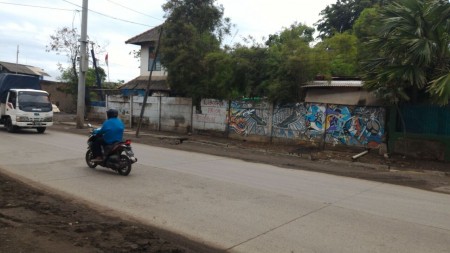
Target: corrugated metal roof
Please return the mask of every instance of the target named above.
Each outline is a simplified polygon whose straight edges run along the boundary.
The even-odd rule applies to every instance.
[[[131,38],[124,42],[127,44],[131,44],[140,45],[144,43],[155,41],[158,41],[159,36],[160,28],[162,25],[160,25],[144,32]]]
[[[147,76],[140,76],[126,83],[118,89],[142,90],[146,90],[148,82],[149,77]],[[166,80],[166,76],[153,76],[152,79],[150,86],[150,91],[170,91],[170,89],[168,85]]]
[[[305,88],[322,87],[363,87],[363,82],[360,80],[334,80],[330,81],[322,80],[321,81],[317,81],[309,82],[307,85],[301,86]]]
[[[334,89],[308,89],[305,100],[305,102],[319,103],[332,104],[353,105],[364,106],[380,106],[384,103],[373,95],[375,94],[369,92],[365,90],[349,90],[337,91]]]
[[[19,64],[6,62],[1,62],[0,60],[0,64],[3,68],[7,69],[8,72],[13,73],[24,74],[28,75],[41,76],[51,76],[45,72],[40,68],[32,66]]]

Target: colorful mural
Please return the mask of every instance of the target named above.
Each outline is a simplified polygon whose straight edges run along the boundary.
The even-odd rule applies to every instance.
[[[246,136],[251,134],[265,136],[268,132],[269,108],[268,104],[264,102],[260,103],[259,102],[243,101],[232,101],[231,103],[229,124],[230,130],[240,135]]]
[[[272,134],[274,137],[285,138],[298,138],[307,140],[320,139],[324,130],[323,126],[325,110],[325,106],[322,105],[298,103],[284,106],[277,106],[273,115],[273,123]]]
[[[285,138],[315,141],[323,139],[324,128],[326,125],[326,134],[325,139],[326,143],[350,145],[374,148],[379,146],[382,142],[384,137],[384,126],[385,110],[381,108],[358,107],[331,105],[327,106],[320,104],[307,104],[298,103],[294,105],[277,106],[274,111],[273,118],[272,136],[280,138]]]
[[[326,143],[343,144],[353,146],[363,146],[371,148],[377,148],[383,141],[385,132],[384,125],[385,112],[384,108],[354,107],[346,106],[328,105],[326,112]]]

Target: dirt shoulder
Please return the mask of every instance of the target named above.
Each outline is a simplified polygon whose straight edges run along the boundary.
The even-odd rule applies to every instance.
[[[66,252],[205,252],[219,252],[221,251],[171,233],[138,222],[126,217],[118,218],[109,213],[95,209],[81,201],[54,194],[42,189],[36,189],[4,174],[0,174],[0,252],[33,252],[37,253]],[[431,161],[423,161],[400,157],[392,157],[388,159],[373,153],[363,156],[356,163],[350,158],[362,150],[333,150],[319,151],[306,149],[300,146],[272,145],[232,140],[218,137],[196,135],[184,136],[168,133],[141,131],[138,139],[133,130],[127,130],[125,136],[134,142],[167,148],[203,153],[274,165],[289,169],[299,169],[401,185],[450,194],[450,164]],[[87,139],[88,129],[77,129],[74,124],[65,124],[57,123],[46,131],[60,131],[84,135]]]

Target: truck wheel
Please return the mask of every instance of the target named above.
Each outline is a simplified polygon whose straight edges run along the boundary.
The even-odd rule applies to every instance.
[[[5,127],[8,132],[12,133],[17,131],[17,127],[12,125],[12,122],[10,118],[7,118],[5,123]]]
[[[46,129],[46,127],[37,127],[36,129],[38,133],[44,133]]]

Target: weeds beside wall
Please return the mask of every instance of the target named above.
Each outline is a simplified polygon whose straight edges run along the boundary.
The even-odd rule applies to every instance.
[[[212,99],[202,99],[200,108],[193,107],[191,98],[165,97],[149,97],[144,111],[142,127],[153,131],[169,131],[182,133],[195,132],[207,132],[238,139],[243,139],[264,142],[278,142],[301,143],[307,142],[315,144],[343,145],[370,148],[378,148],[381,144],[386,143],[385,136],[385,124],[386,112],[384,107],[368,107],[307,103],[301,103],[282,105],[274,105],[264,100],[223,101]],[[141,112],[143,100],[143,96],[134,96],[126,97],[117,95],[107,97],[106,108],[114,108],[118,110],[121,118],[128,126],[136,126]],[[100,109],[92,109],[93,113]]]

